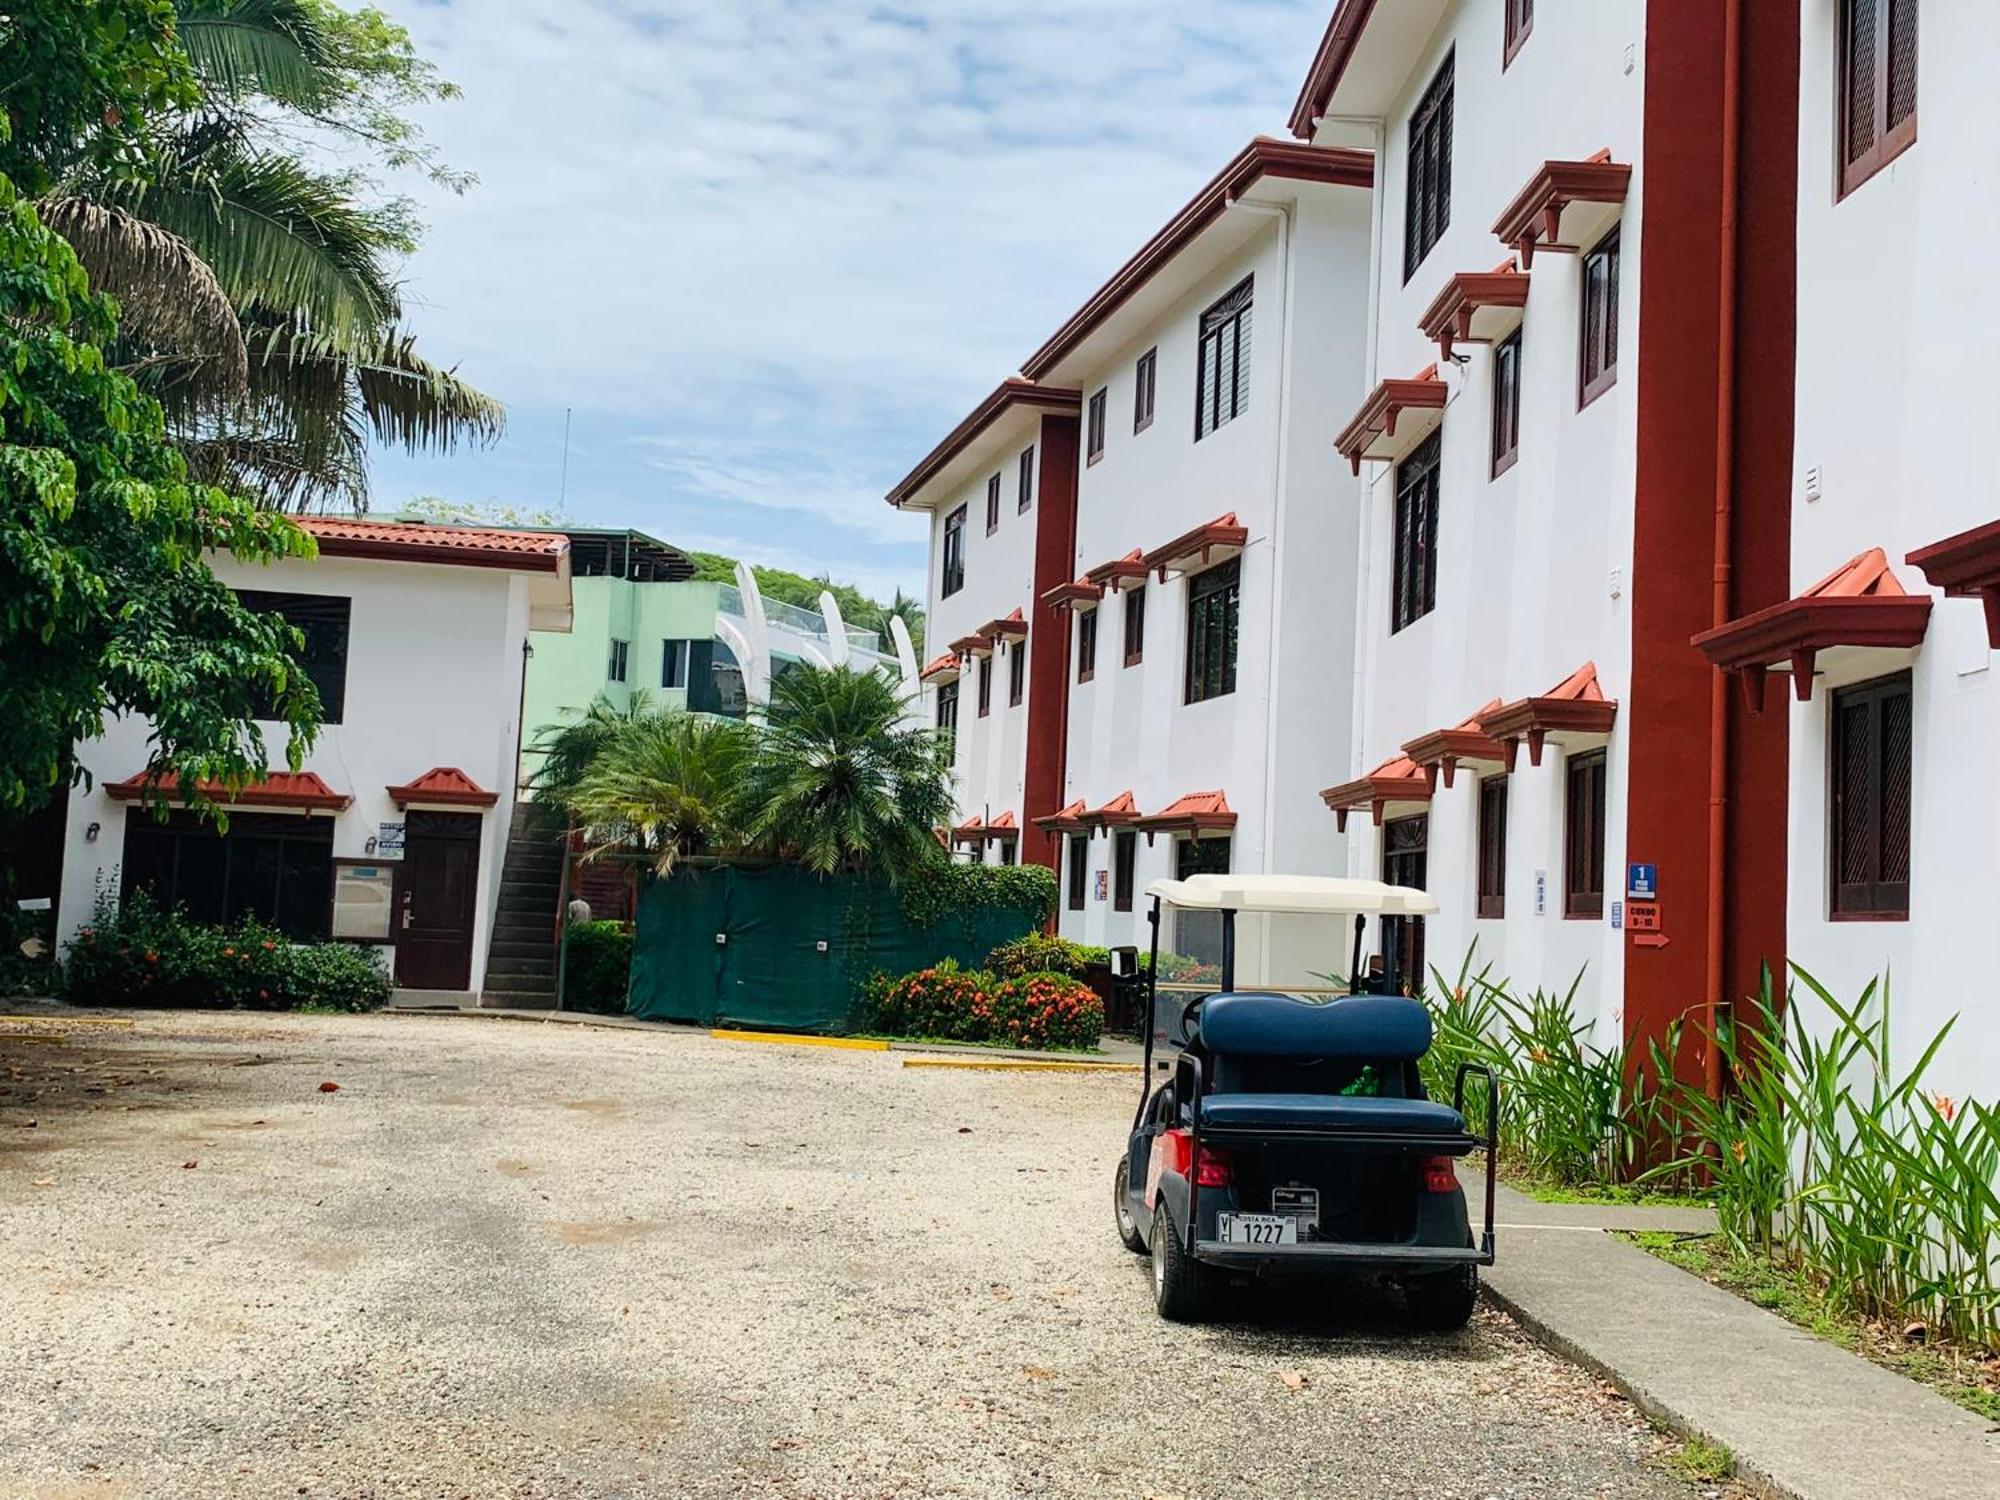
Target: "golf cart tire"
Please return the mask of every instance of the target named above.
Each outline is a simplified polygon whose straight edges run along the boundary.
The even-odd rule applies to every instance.
[[[1120,1158],[1114,1173],[1114,1219],[1121,1241],[1128,1250],[1137,1254],[1147,1254],[1148,1246],[1131,1213],[1129,1191],[1129,1155]]]
[[[1156,1208],[1152,1230],[1153,1238],[1152,1251],[1157,1312],[1167,1320],[1182,1323],[1199,1323],[1205,1319],[1210,1298],[1210,1272],[1186,1251],[1163,1200]]]
[[[1478,1299],[1478,1280],[1476,1267],[1468,1265],[1441,1272],[1409,1278],[1405,1285],[1405,1298],[1409,1316],[1416,1327],[1425,1331],[1446,1332],[1461,1329],[1469,1322]]]

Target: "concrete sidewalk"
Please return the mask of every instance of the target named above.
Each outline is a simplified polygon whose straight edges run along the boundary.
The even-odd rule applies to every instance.
[[[1678,1431],[1727,1446],[1735,1457],[1739,1479],[1788,1500],[1939,1500],[1943,1497],[2000,1496],[2000,1427],[1903,1378],[1612,1236],[1608,1229],[1704,1231],[1714,1226],[1706,1210],[1541,1203],[1502,1186],[1496,1206],[1497,1264],[1483,1274],[1488,1295],[1540,1341],[1613,1381],[1645,1412]]]

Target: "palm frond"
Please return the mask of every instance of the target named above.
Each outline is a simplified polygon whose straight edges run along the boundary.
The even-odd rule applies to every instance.
[[[316,11],[302,0],[179,0],[176,31],[207,93],[235,99],[257,95],[308,113],[323,107],[336,91],[328,70],[332,61]]]
[[[456,376],[455,371],[434,365],[417,352],[413,336],[391,333],[370,356],[353,364],[362,409],[379,440],[417,451],[449,452],[461,441],[484,444],[497,440],[505,430],[505,405]]]
[[[236,309],[214,271],[187,241],[158,225],[113,206],[75,196],[47,199],[37,207],[44,222],[70,242],[89,274],[94,288],[111,294],[119,302],[121,335],[142,345],[173,350],[202,372],[202,383],[224,398],[242,393],[247,381],[247,353]]]

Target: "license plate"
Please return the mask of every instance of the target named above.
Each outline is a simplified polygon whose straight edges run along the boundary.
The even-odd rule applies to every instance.
[[[1294,1245],[1298,1243],[1298,1224],[1295,1218],[1284,1215],[1226,1213],[1219,1216],[1220,1237],[1223,1243],[1247,1245]]]

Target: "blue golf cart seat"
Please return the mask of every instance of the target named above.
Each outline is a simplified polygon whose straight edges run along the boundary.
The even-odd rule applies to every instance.
[[[1204,1129],[1342,1132],[1462,1138],[1467,1130],[1463,1116],[1448,1105],[1423,1098],[1415,1067],[1432,1042],[1430,1014],[1415,1000],[1390,996],[1356,996],[1320,1002],[1282,994],[1232,993],[1212,996],[1202,1004],[1189,1039],[1192,1049],[1208,1056],[1201,1118]],[[1370,1091],[1345,1092],[1367,1076]]]

